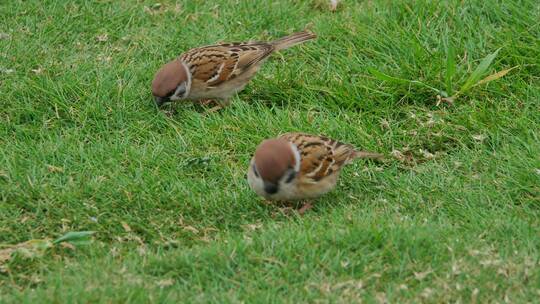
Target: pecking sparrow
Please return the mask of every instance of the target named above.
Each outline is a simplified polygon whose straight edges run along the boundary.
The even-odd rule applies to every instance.
[[[229,104],[229,98],[237,92],[241,91],[256,73],[262,64],[273,52],[291,47],[316,37],[312,32],[303,31],[269,42],[251,42],[227,43],[201,47],[190,50],[181,55],[176,59],[166,64],[158,70],[152,82],[152,93],[158,106],[168,101],[185,100],[191,100],[220,99],[222,107]]]
[[[250,188],[267,200],[282,201],[304,200],[321,196],[334,188],[342,167],[357,158],[382,159],[382,154],[360,151],[349,145],[326,137],[301,133],[287,133],[276,138],[263,141],[258,147],[250,164],[247,177]]]

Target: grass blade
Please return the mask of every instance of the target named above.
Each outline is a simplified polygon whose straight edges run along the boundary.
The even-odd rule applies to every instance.
[[[497,49],[496,51],[491,54],[487,55],[480,63],[477,67],[471,74],[456,95],[464,93],[471,88],[476,85],[478,81],[479,81],[481,76],[485,74],[492,62],[495,58],[500,50],[501,49]]]
[[[456,72],[456,68],[455,53],[453,46],[449,44],[447,50],[446,71],[445,75],[446,91],[448,95],[448,96],[452,96],[453,92],[453,89],[452,80]]]

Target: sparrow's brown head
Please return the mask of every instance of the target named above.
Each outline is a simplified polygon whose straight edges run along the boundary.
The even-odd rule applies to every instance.
[[[294,171],[296,162],[297,162],[293,148],[289,142],[283,139],[270,139],[262,142],[256,150],[254,157],[254,170],[255,174],[260,176],[264,183],[264,188],[267,193],[272,194],[277,192],[278,190],[280,180],[287,174],[292,174],[292,178],[296,172]]]
[[[189,91],[191,86],[191,77],[187,68],[181,61],[177,59],[166,64],[158,70],[152,82],[152,93],[158,106],[159,106],[168,101],[185,99],[189,95]]]

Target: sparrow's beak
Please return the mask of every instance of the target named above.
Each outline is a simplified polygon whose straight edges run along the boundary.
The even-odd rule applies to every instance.
[[[278,187],[277,185],[272,183],[264,182],[264,191],[269,194],[274,194],[278,192]]]
[[[165,97],[154,96],[154,99],[157,106],[160,107],[165,103],[169,101],[169,98]]]

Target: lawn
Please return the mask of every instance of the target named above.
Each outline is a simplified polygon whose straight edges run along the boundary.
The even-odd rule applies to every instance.
[[[121,302],[289,302],[415,302],[535,302],[540,294],[540,5],[536,0],[480,1],[396,1],[344,0],[336,12],[330,12],[323,0],[233,1],[60,1],[1,1],[0,7],[0,251],[29,240],[53,240],[72,231],[95,231],[88,244],[58,244],[46,249],[17,250],[0,262],[0,302],[116,303]],[[318,200],[304,216],[265,203],[248,188],[245,176],[250,157],[261,140],[292,130],[323,134],[387,156],[383,164],[360,160],[344,169],[337,189]],[[156,69],[189,48],[222,41],[271,40],[307,27],[319,35],[316,40],[272,55],[252,82],[224,110],[208,113],[209,107],[183,103],[158,111],[149,88]],[[491,74],[493,81],[477,83]]]

